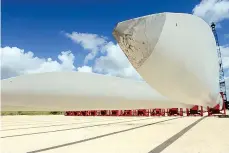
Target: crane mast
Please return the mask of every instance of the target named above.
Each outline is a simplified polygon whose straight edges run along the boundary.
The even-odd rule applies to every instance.
[[[219,61],[219,74],[220,74],[219,78],[220,92],[224,93],[223,94],[223,97],[226,108],[227,109],[229,109],[229,102],[227,100],[227,93],[226,84],[224,76],[224,71],[223,66],[221,53],[220,46],[217,34],[215,27],[215,23],[212,23],[211,25],[212,31],[214,35],[216,42],[217,50]]]

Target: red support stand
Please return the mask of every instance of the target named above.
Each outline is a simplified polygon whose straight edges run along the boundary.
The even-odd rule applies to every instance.
[[[121,115],[121,111],[119,110],[110,110],[110,116],[120,116]]]
[[[155,108],[157,109],[151,109],[150,112],[151,116],[165,116],[165,109]]]
[[[81,116],[81,111],[75,111],[75,116]]]
[[[67,111],[63,114],[66,116],[75,116],[75,115],[74,111]]]
[[[149,110],[145,109],[139,109],[137,110],[136,110],[132,113],[135,113],[132,115],[137,116],[149,116]]]
[[[123,110],[121,116],[133,116],[133,110]]]
[[[98,111],[98,116],[109,116],[109,111],[107,110],[100,110],[102,111]]]
[[[220,92],[221,95],[223,100],[223,105],[221,110],[220,108],[220,104],[218,104],[214,107],[213,108],[209,107],[207,107],[208,116],[222,115],[226,115],[226,109],[225,105],[223,92]]]
[[[171,109],[167,109],[167,115],[170,116],[183,116],[183,108],[178,109],[180,108],[169,108]]]
[[[66,111],[64,115],[67,116],[88,116],[88,111]]]
[[[223,107],[220,111],[220,104],[218,104],[214,107],[213,108],[209,107],[207,107],[208,115],[209,116],[222,115],[226,115],[225,103],[223,103]]]
[[[98,114],[96,110],[90,110],[92,111],[87,111],[89,112],[88,115],[91,116],[98,116]]]
[[[183,108],[180,108],[180,116],[183,116]]]
[[[187,108],[186,107],[186,112],[187,116],[203,116],[203,106],[200,106],[200,107],[197,105],[193,106],[191,109]]]
[[[80,113],[81,115],[79,116],[89,116],[89,111],[80,111]]]

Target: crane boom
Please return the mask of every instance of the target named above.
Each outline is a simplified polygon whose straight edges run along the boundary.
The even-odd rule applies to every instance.
[[[224,103],[225,103],[227,109],[229,109],[229,102],[227,100],[227,94],[226,83],[224,77],[224,72],[222,58],[221,53],[220,46],[216,30],[215,25],[215,23],[212,23],[211,25],[212,31],[214,35],[216,41],[217,51],[219,59],[219,74],[220,74],[219,78],[220,92],[224,93],[223,94]]]

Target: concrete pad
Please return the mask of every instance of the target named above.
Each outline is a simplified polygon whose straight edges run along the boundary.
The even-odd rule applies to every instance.
[[[150,150],[163,142],[174,134],[178,132],[186,126],[193,122],[197,120],[199,118],[179,118],[181,119],[173,120],[153,125],[146,127],[145,127],[130,131],[97,139],[91,141],[87,141],[82,143],[71,145],[66,145],[66,146],[55,149],[51,149],[43,152],[46,153],[57,153],[66,152],[71,153],[78,152],[83,153],[94,152],[107,153],[105,152],[114,153],[125,153],[129,152],[134,153],[146,153],[150,151]]]
[[[119,130],[124,130],[135,126],[139,126],[135,124],[145,124],[162,120],[165,120],[165,118],[156,118],[158,119],[150,118],[144,118],[148,120],[146,120],[129,122],[127,123],[120,123],[116,125],[105,126],[95,127],[80,129],[69,130],[65,131],[61,131],[49,133],[45,133],[30,135],[15,137],[2,138],[2,142],[3,150],[8,153],[12,152],[13,153],[17,152],[18,153],[22,153],[33,150],[37,150],[43,148],[49,147],[55,145],[59,145],[70,142],[84,139],[100,135],[101,134],[105,134]],[[132,120],[135,118],[130,117],[126,117],[125,120]],[[116,118],[118,122],[121,118]],[[72,129],[72,126],[68,127]],[[137,118],[140,119],[145,119],[143,118]],[[37,130],[35,129],[34,133]],[[92,124],[94,124],[93,121]],[[11,146],[13,145],[14,147]]]
[[[11,130],[1,131],[1,137],[4,137],[16,135],[26,135],[34,133],[52,133],[56,131],[59,132],[73,130],[79,130],[77,129],[86,127],[89,128],[97,126],[105,126],[109,124],[113,125],[126,122],[133,123],[135,123],[132,121],[138,122],[141,120],[147,120],[145,119],[152,121],[152,119],[150,118],[145,118],[133,119],[129,118],[117,120],[117,118],[115,119],[111,119],[108,121],[95,121],[79,122],[75,122],[75,124],[68,123],[63,125],[57,124],[55,125],[57,126],[40,126],[42,128],[27,128],[15,130]],[[39,126],[35,126],[38,127],[40,127]],[[54,124],[49,124],[52,125]],[[130,121],[132,122],[129,122]]]
[[[18,129],[24,129],[22,128],[26,129],[30,128],[47,127],[62,126],[67,125],[75,125],[86,124],[86,123],[90,124],[91,122],[96,123],[103,122],[114,121],[118,119],[111,119],[113,118],[105,119],[95,119],[91,118],[90,120],[90,118],[82,119],[78,118],[77,120],[77,118],[74,120],[58,121],[49,121],[42,123],[35,121],[31,121],[27,123],[23,123],[10,125],[5,125],[4,123],[2,130]],[[124,119],[120,119],[120,121],[122,120]]]
[[[50,125],[64,123],[70,125],[47,127],[31,128],[31,125],[18,126],[20,127],[29,129],[18,129],[5,131],[1,131],[1,137],[6,136],[14,136],[10,137],[1,138],[2,153],[33,153],[37,152],[52,153],[76,153],[74,152],[81,153],[95,152],[104,153],[122,153],[126,152],[137,153],[148,153],[180,131],[201,118],[202,117],[182,117],[178,119],[174,119],[177,117],[80,117],[58,116],[14,116],[12,117],[2,117],[3,129],[7,129],[9,127],[4,127],[4,122],[26,121],[27,124],[30,123],[37,127],[36,122],[46,121],[50,123]],[[229,144],[226,140],[228,138],[224,135],[229,135],[227,128],[229,124],[227,124],[229,120],[225,118],[207,117],[174,142],[162,151],[161,153],[169,153],[173,152],[182,153],[200,153],[223,153],[227,152]],[[94,125],[108,123],[110,122],[120,122],[115,124],[96,126],[92,126]],[[39,126],[49,125],[46,123],[39,123]],[[26,134],[28,135],[16,136],[19,134]],[[173,119],[175,120],[164,121],[169,119]],[[70,123],[79,123],[79,125],[75,124]],[[216,132],[218,129],[218,135]],[[60,121],[60,123],[55,122]]]
[[[185,134],[180,138],[173,144],[165,149],[162,153],[171,153],[175,152],[186,153],[225,153],[229,152],[229,140],[228,142],[229,134],[229,119],[227,118],[209,117],[207,118],[206,118],[197,125],[191,129],[190,130],[190,131]]]

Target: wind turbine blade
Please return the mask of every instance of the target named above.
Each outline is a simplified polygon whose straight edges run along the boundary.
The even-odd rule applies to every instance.
[[[109,76],[90,73],[70,72],[52,72],[48,73],[34,74],[19,76],[14,78],[10,78],[5,80],[1,80],[2,88],[2,111],[55,111],[78,110],[87,110],[94,109],[98,110],[107,109],[130,109],[153,108],[157,107],[160,108],[181,107],[185,108],[187,107],[191,108],[193,106],[183,104],[179,102],[171,101],[161,95],[144,82]]]
[[[209,106],[215,106],[217,102],[217,97],[219,93],[219,68],[216,45],[214,36],[209,25],[200,18],[189,14],[177,13],[159,13],[132,19],[118,23],[114,30],[113,34],[119,45],[131,63],[137,71],[148,84],[159,92],[173,101],[182,101],[183,103],[196,105]]]

